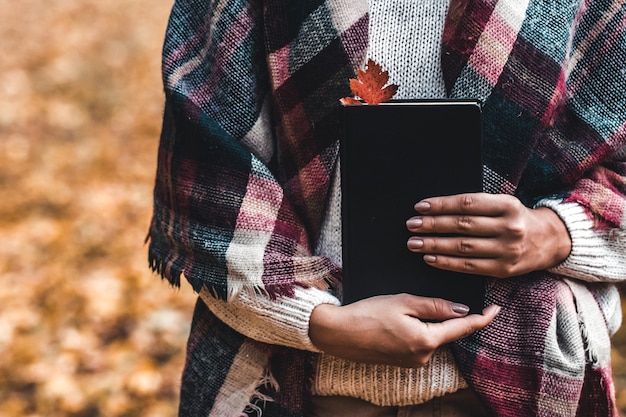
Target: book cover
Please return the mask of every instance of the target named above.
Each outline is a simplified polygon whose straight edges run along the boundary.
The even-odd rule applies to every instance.
[[[411,234],[406,227],[406,221],[416,214],[413,205],[425,197],[482,191],[482,169],[481,146],[482,127],[480,102],[441,100],[431,101],[417,100],[413,101],[394,101],[373,105],[349,105],[343,107],[343,129],[341,143],[343,290],[343,303],[347,304],[370,296],[406,292],[418,295],[443,298],[468,305],[473,312],[482,311],[485,278],[440,270],[425,264],[422,254],[410,252],[405,244]]]

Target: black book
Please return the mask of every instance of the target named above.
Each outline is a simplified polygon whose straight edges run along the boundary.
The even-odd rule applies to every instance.
[[[433,101],[393,101],[376,105],[349,105],[343,107],[343,132],[341,140],[341,158],[343,250],[343,303],[347,304],[370,296],[408,292],[417,295],[442,298],[468,305],[473,312],[481,312],[483,305],[485,279],[481,277],[440,270],[427,265],[422,259],[423,254],[409,252],[406,243],[411,234],[406,227],[406,221],[417,213],[413,206],[423,198],[467,192],[478,192],[482,190],[482,169],[481,146],[482,127],[480,102],[473,101],[441,100]]]

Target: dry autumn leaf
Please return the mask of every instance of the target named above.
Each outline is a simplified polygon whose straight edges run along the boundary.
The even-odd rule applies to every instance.
[[[357,75],[357,79],[350,79],[350,87],[353,94],[361,99],[368,104],[377,104],[388,101],[394,96],[397,91],[398,86],[394,84],[387,85],[389,78],[388,71],[383,70],[382,66],[371,59],[369,59],[364,70],[359,69]],[[353,104],[363,104],[359,101],[352,97],[345,97],[340,100],[342,104],[346,105]]]

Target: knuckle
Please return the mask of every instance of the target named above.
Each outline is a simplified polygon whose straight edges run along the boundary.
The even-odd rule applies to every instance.
[[[428,355],[421,355],[417,356],[414,362],[414,367],[419,368],[424,367],[429,361],[431,356],[430,354]]]
[[[462,266],[464,271],[468,273],[473,273],[476,269],[477,268],[475,263],[471,260],[468,259],[464,260]]]
[[[508,277],[516,275],[516,269],[514,264],[508,264],[504,269],[505,278],[506,277]]]
[[[522,239],[525,235],[526,230],[522,221],[518,220],[514,221],[511,221],[507,223],[507,231],[513,238],[518,239]]]
[[[449,306],[448,308],[447,302],[440,298],[429,298],[433,312],[437,315],[441,315],[445,314],[448,310]]]
[[[461,216],[457,218],[457,227],[462,231],[466,231],[472,228],[473,224],[471,217],[467,216]]]
[[[497,270],[496,269],[495,273],[492,275],[497,278],[507,278],[516,275],[516,270],[514,265],[512,264],[505,264]]]
[[[433,338],[421,336],[417,338],[413,347],[412,353],[415,357],[419,357],[424,355],[428,355],[433,352],[438,348],[438,344],[436,342]]]
[[[441,210],[445,208],[445,202],[440,198],[434,198],[431,202],[432,205],[434,209],[438,210],[437,211]]]
[[[423,220],[424,223],[423,226],[433,229],[436,227],[437,223],[437,221],[435,217],[424,217]]]
[[[465,329],[463,333],[462,338],[468,337],[469,336],[473,334],[476,330],[473,326],[469,325],[465,328]]]
[[[411,307],[414,303],[415,302],[411,299],[414,298],[410,295],[406,293],[397,293],[399,294],[395,294],[384,296],[386,295],[376,297],[388,297],[393,298],[394,302],[394,305],[399,307],[400,308],[411,308]]]
[[[507,195],[503,200],[503,204],[504,204],[506,209],[512,211],[519,211],[521,210],[523,206],[519,199],[513,196],[509,195]]]
[[[524,248],[520,245],[514,245],[509,251],[509,257],[511,258],[513,263],[515,263],[519,262],[522,258],[524,253]]]
[[[460,201],[460,205],[462,209],[466,209],[469,208],[474,205],[474,197],[470,194],[464,194],[463,196],[462,194]]]
[[[444,246],[443,242],[440,241],[440,239],[430,237],[429,235],[425,235],[420,237],[423,243],[422,250],[425,253],[436,254],[440,253],[440,251]]]
[[[413,300],[413,296],[407,293],[398,293],[400,294],[396,294],[395,296],[399,304],[403,305],[407,305],[411,303]]]
[[[473,246],[470,241],[464,240],[460,240],[457,246],[457,248],[458,252],[464,254],[471,253],[473,250]]]
[[[424,345],[424,350],[429,353],[427,354],[429,355],[433,352],[439,347],[439,342],[438,344],[435,340],[429,339],[428,339]]]

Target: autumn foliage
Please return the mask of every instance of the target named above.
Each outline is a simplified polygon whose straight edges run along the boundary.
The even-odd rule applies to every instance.
[[[389,76],[388,71],[383,70],[382,66],[371,59],[369,59],[364,69],[359,69],[357,75],[357,79],[350,79],[350,88],[353,95],[360,98],[362,102],[352,97],[346,97],[341,99],[341,103],[345,105],[354,104],[362,104],[363,101],[367,104],[378,104],[391,100],[397,91],[398,86],[394,84],[387,84],[389,80]]]
[[[149,271],[144,240],[150,219],[163,100],[160,72],[160,54],[171,2],[145,0],[49,0],[42,5],[41,1],[0,1],[0,93],[0,276],[0,417],[172,417],[176,415],[186,343],[196,296],[186,282],[176,291]],[[614,336],[613,367],[620,409],[626,413],[626,326]],[[363,85],[385,89],[383,71],[374,65],[360,76]]]

